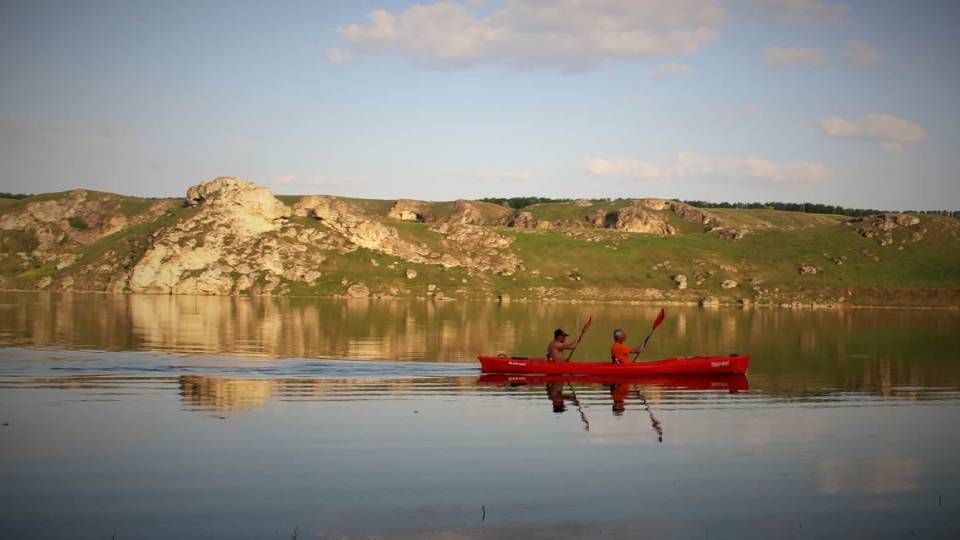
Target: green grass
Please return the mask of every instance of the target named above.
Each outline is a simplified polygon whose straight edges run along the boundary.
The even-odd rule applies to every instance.
[[[845,224],[846,217],[760,209],[741,210],[709,209],[725,226],[748,227],[752,232],[736,242],[705,232],[702,224],[686,222],[670,211],[653,211],[681,233],[666,237],[626,233],[605,229],[521,230],[497,226],[493,230],[514,240],[508,251],[522,259],[524,268],[509,276],[472,272],[464,268],[445,269],[438,265],[409,263],[376,251],[358,249],[350,253],[324,252],[325,260],[315,268],[323,274],[315,285],[285,281],[291,295],[322,296],[342,294],[349,283],[364,282],[374,295],[425,296],[431,282],[448,296],[490,298],[499,293],[532,299],[541,297],[628,300],[644,290],[657,289],[675,300],[692,301],[711,294],[726,301],[758,297],[751,287],[763,289],[763,298],[775,303],[797,299],[833,298],[855,290],[851,301],[862,303],[940,305],[960,302],[960,222],[950,218],[923,216],[921,226],[895,229],[891,246],[880,246],[877,239],[862,238],[856,231],[861,224]],[[202,208],[184,208],[171,198],[171,212],[155,220],[130,227],[83,247],[69,242],[54,248],[55,253],[77,253],[77,262],[58,272],[53,262],[26,270],[18,252],[31,253],[37,246],[36,236],[26,231],[0,231],[0,270],[8,285],[31,286],[43,275],[73,276],[77,283],[104,283],[110,274],[134,265],[151,245],[150,233],[200,212]],[[443,243],[443,237],[428,224],[385,219],[393,200],[343,199],[362,208],[366,215],[396,229],[401,239],[426,246],[431,253],[463,254],[463,248]],[[588,208],[569,203],[541,203],[524,208],[542,221],[577,222],[598,209],[607,213],[631,203],[627,200],[596,201]],[[141,215],[157,201],[88,191],[88,200],[101,200],[106,206],[105,215],[118,210],[129,216]],[[39,195],[20,201],[2,201],[4,213],[22,204],[68,196],[64,193]],[[431,217],[441,220],[453,211],[455,202],[428,202]],[[299,227],[321,229],[336,235],[315,218],[291,217],[290,222]],[[480,203],[480,209],[489,219],[505,211],[496,204]],[[677,274],[687,275],[689,290],[677,291],[672,278]],[[816,274],[799,274],[799,266],[807,264],[823,269]],[[735,279],[741,286],[726,291],[719,286],[724,279]],[[926,229],[923,241],[911,242],[911,234]],[[277,196],[279,200],[292,205],[300,196]],[[418,278],[407,280],[405,270],[416,269]],[[77,220],[68,218],[73,228],[83,228]],[[281,242],[292,241],[273,232]],[[844,265],[835,264],[834,259],[843,257]],[[97,270],[106,263],[110,270]]]

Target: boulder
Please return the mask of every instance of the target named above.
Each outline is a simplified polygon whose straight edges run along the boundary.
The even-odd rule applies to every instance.
[[[346,290],[344,296],[347,298],[366,298],[370,296],[370,291],[368,287],[362,283],[355,283],[348,286]]]
[[[628,232],[658,235],[663,236],[676,234],[676,230],[660,217],[645,210],[635,207],[625,207],[616,212],[616,218],[612,225],[612,228]]]
[[[711,296],[703,297],[699,302],[700,307],[716,307],[720,305],[719,299],[715,297]]]
[[[387,214],[388,218],[406,221],[426,222],[430,219],[429,208],[429,202],[414,200],[402,199],[397,201],[390,209]]]
[[[682,274],[678,274],[673,277],[673,280],[676,284],[678,290],[683,290],[688,287],[687,282],[687,277]]]
[[[715,234],[721,238],[729,240],[741,240],[750,230],[746,228],[724,227],[714,227],[709,230],[710,234]]]
[[[715,216],[701,209],[697,208],[685,203],[677,202],[672,202],[671,207],[675,214],[685,220],[691,222],[705,225],[716,221]]]
[[[412,269],[408,269],[405,271],[405,275],[407,279],[414,279],[416,278],[418,274],[416,270]]]
[[[260,233],[278,229],[280,221],[291,215],[291,209],[275,198],[270,190],[248,181],[232,177],[219,177],[213,180],[199,184],[188,189],[185,203],[190,206],[202,205],[217,212],[221,218],[231,221],[233,225],[254,233]]]
[[[607,212],[603,210],[598,209],[585,216],[584,215],[584,220],[589,226],[597,228],[602,228],[606,226],[607,222]]]
[[[728,279],[723,281],[722,280],[721,287],[724,289],[729,289],[736,288],[738,285],[737,281]]]
[[[799,274],[817,274],[821,269],[812,265],[801,265],[798,269]]]

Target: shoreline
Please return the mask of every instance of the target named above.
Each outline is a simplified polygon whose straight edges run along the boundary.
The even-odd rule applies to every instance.
[[[0,287],[0,292],[44,294],[94,294],[113,297],[161,297],[166,296],[204,298],[263,298],[286,299],[335,299],[347,301],[431,301],[436,303],[463,302],[477,302],[507,304],[518,303],[617,305],[646,306],[671,306],[698,307],[705,310],[725,308],[735,308],[743,310],[757,309],[820,310],[869,309],[884,310],[902,309],[944,311],[960,311],[960,304],[860,304],[848,302],[832,303],[822,303],[805,301],[783,302],[767,302],[741,299],[732,301],[718,299],[718,303],[704,303],[700,301],[641,299],[643,300],[613,300],[590,298],[514,298],[502,299],[495,297],[452,297],[434,298],[430,296],[385,296],[351,297],[343,295],[306,295],[236,294],[226,295],[204,294],[116,292],[99,290],[49,290],[4,288]],[[953,291],[960,291],[960,289],[946,289]]]

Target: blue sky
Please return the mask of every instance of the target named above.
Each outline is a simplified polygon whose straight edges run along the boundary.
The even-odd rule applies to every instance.
[[[361,197],[447,199],[489,196],[612,197],[654,196],[739,201],[815,201],[856,207],[960,209],[960,36],[960,5],[955,2],[831,2],[816,0],[593,0],[524,0],[445,2],[42,2],[2,1],[0,8],[0,191],[45,192],[82,187],[137,195],[172,196],[205,179],[226,175],[245,177],[281,193],[328,193]]]

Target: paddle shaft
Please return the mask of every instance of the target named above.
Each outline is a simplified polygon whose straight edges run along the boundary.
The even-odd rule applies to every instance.
[[[588,320],[582,328],[579,336],[574,347],[571,350],[566,360],[569,361],[572,357],[582,338],[587,330],[591,326],[592,320],[592,314],[588,319]]]
[[[654,323],[650,331],[644,340],[642,346],[645,350],[645,348],[649,340],[652,336],[654,332],[663,321],[663,310],[661,310],[654,322]],[[639,351],[634,354],[634,361],[636,361],[639,355]]]

